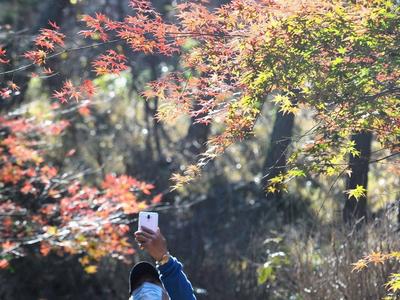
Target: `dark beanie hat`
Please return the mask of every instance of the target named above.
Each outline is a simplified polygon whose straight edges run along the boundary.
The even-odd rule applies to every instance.
[[[129,287],[129,295],[131,295],[138,281],[144,275],[148,275],[152,277],[154,277],[154,279],[160,283],[161,283],[158,272],[154,266],[147,262],[143,261],[138,263],[132,268],[130,272]]]

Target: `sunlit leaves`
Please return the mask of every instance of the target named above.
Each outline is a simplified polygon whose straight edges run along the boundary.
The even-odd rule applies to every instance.
[[[224,125],[222,131],[209,139],[207,151],[201,155],[197,164],[189,166],[182,174],[173,174],[174,188],[178,188],[194,179],[208,162],[224,152],[230,145],[251,135],[255,123],[268,96],[274,93],[274,101],[282,112],[297,114],[302,107],[312,112],[316,127],[307,137],[307,144],[299,140],[288,161],[288,169],[269,180],[268,192],[284,190],[291,179],[305,176],[309,173],[337,176],[346,172],[348,155],[359,156],[349,137],[362,130],[373,132],[384,147],[397,152],[400,120],[398,104],[400,70],[397,57],[399,32],[397,27],[399,19],[398,6],[392,1],[356,2],[269,1],[235,0],[213,11],[201,2],[183,2],[177,6],[176,24],[169,24],[151,7],[151,1],[131,0],[133,13],[115,22],[103,13],[82,16],[87,29],[80,32],[84,37],[102,41],[96,45],[116,43],[124,44],[134,52],[173,54],[188,40],[192,44],[182,57],[184,72],[168,74],[150,85],[143,95],[147,98],[157,98],[160,102],[157,117],[164,121],[171,121],[184,114],[203,124],[216,123]],[[124,238],[127,230],[125,215],[135,213],[146,207],[145,196],[155,203],[162,201],[160,197],[150,197],[154,187],[127,176],[107,175],[99,186],[87,186],[77,182],[64,181],[68,176],[45,164],[44,156],[36,146],[45,130],[23,122],[7,123],[4,119],[1,126],[12,127],[11,133],[1,139],[0,180],[13,192],[4,199],[28,198],[42,195],[46,202],[34,214],[26,217],[32,232],[49,240],[48,245],[72,254],[85,253],[81,263],[95,273],[95,262],[108,253],[122,256],[130,253],[131,249]],[[56,24],[50,23],[52,29],[43,29],[34,41],[35,47],[23,56],[41,67],[42,73],[49,75],[55,74],[45,64],[56,49],[64,50],[64,37]],[[119,46],[98,56],[92,63],[96,75],[117,74],[127,69],[130,64]],[[95,89],[91,80],[76,85],[75,80],[67,79],[53,97],[62,102],[81,101],[93,96]],[[23,227],[10,216],[5,216],[1,223],[10,237],[14,228],[24,231]],[[0,88],[1,98],[10,99],[18,90],[18,83],[4,84]],[[365,196],[366,191],[361,185],[348,192],[349,196],[358,199]],[[61,134],[65,127],[59,125],[46,128],[47,133]],[[83,116],[90,115],[86,102],[77,111]],[[8,63],[5,50],[0,47],[0,63]],[[23,212],[17,205],[12,206],[7,202],[8,211]],[[48,254],[48,248],[42,248],[42,254]],[[379,262],[379,255],[370,259]]]
[[[92,81],[88,80],[85,80],[81,86],[74,86],[74,85],[71,80],[66,80],[68,81],[65,81],[61,90],[53,92],[53,97],[57,99],[62,103],[65,103],[71,100],[78,102],[86,97],[87,98],[92,98],[95,93],[95,87]]]
[[[83,84],[81,85],[81,89],[83,93],[87,93],[85,94],[90,98],[94,96],[96,91],[95,85],[94,85],[93,81],[89,80],[84,80]]]
[[[46,51],[39,49],[40,50],[30,51],[26,51],[28,52],[24,53],[24,57],[30,60],[34,63],[38,65],[42,65],[45,64],[47,56],[47,55]]]
[[[113,24],[114,24],[107,16],[101,13],[96,13],[94,17],[88,15],[84,15],[81,20],[81,21],[86,23],[86,26],[90,28],[90,30],[85,30],[78,32],[85,37],[89,37],[94,39],[99,38],[103,41],[107,41],[109,38],[109,36],[107,32],[110,28],[113,28]]]
[[[368,267],[368,262],[363,259],[360,260],[355,263],[353,263],[353,268],[352,270],[353,272],[356,271],[358,272]]]
[[[126,236],[129,230],[127,215],[137,213],[149,205],[161,202],[161,195],[152,196],[154,185],[126,176],[107,175],[98,187],[85,185],[76,180],[68,179],[69,174],[60,174],[57,168],[47,164],[42,156],[44,152],[37,146],[46,136],[57,137],[68,125],[67,121],[41,123],[36,120],[19,117],[14,119],[1,119],[2,132],[8,133],[0,139],[0,198],[5,199],[14,199],[0,202],[0,233],[3,241],[0,250],[0,268],[7,268],[14,255],[25,255],[25,246],[30,245],[37,245],[39,254],[46,256],[53,250],[57,254],[66,253],[83,255],[82,262],[88,273],[96,273],[96,265],[105,255],[111,255],[119,259],[124,259],[133,253],[132,245],[127,241]],[[92,82],[85,82],[82,89],[88,94],[93,92]],[[71,90],[71,83],[67,83],[67,88]],[[21,204],[18,199],[24,199]]]
[[[90,266],[86,266],[84,269],[86,273],[91,274],[96,273],[97,271],[97,266],[95,265],[88,265]]]
[[[54,23],[50,23],[54,26],[54,30],[52,29],[41,29],[39,34],[34,41],[35,45],[44,49],[52,51],[54,50],[56,45],[63,47],[64,45],[64,41],[65,35],[55,30],[59,30],[59,27]]]
[[[120,74],[120,72],[125,70],[128,68],[126,64],[127,59],[125,55],[123,54],[118,54],[116,51],[112,50],[107,50],[106,54],[103,54],[98,57],[98,59],[93,62],[94,70],[96,73],[96,75],[113,74]]]
[[[265,283],[269,281],[270,282],[274,281],[276,277],[276,270],[280,268],[284,265],[288,263],[287,255],[283,252],[277,252],[269,254],[268,261],[263,264],[262,266],[257,269],[258,277],[258,284],[260,285]]]
[[[37,49],[31,50],[24,53],[24,57],[30,60],[37,65],[44,65],[49,54],[55,50],[56,46],[60,47],[64,47],[64,43],[65,35],[59,32],[59,27],[54,23],[50,21],[50,26],[54,29],[48,29],[44,28],[40,30],[40,34],[36,37],[34,42]]]
[[[288,113],[292,113],[295,114],[298,110],[298,108],[288,96],[282,95],[276,95],[273,100],[273,102],[277,104],[280,108],[280,112],[281,110],[284,114]]]
[[[395,134],[394,124],[398,124],[398,115],[386,113],[393,107],[390,100],[396,97],[396,87],[390,88],[398,82],[398,65],[390,54],[396,50],[389,41],[397,38],[398,32],[382,30],[386,26],[377,22],[376,13],[383,14],[390,13],[385,9],[379,9],[387,4],[381,1],[372,4],[364,3],[360,6],[344,5],[340,2],[315,4],[309,7],[300,5],[298,1],[291,1],[289,5],[283,6],[255,2],[238,1],[211,12],[201,4],[184,3],[179,6],[182,23],[185,29],[207,34],[195,36],[199,42],[184,59],[184,64],[198,70],[200,74],[198,81],[208,83],[204,87],[241,92],[243,96],[224,98],[225,109],[229,108],[225,115],[225,131],[217,140],[217,145],[210,142],[210,146],[228,145],[233,141],[241,140],[251,130],[259,112],[260,105],[272,89],[280,92],[274,99],[283,113],[297,113],[300,107],[314,109],[319,133],[324,132],[323,140],[316,137],[311,148],[304,148],[303,157],[307,158],[307,170],[332,176],[342,174],[345,170],[347,155],[357,156],[357,151],[347,143],[347,139],[352,133],[364,130],[373,131],[379,138],[388,142]],[[209,109],[202,118],[212,122],[216,120],[215,111],[221,112],[221,108],[212,97],[208,101]],[[202,94],[203,88],[196,90],[186,90],[182,98],[206,99]],[[385,128],[371,128],[371,118],[378,124],[384,124]],[[393,22],[400,15],[391,11],[389,19]],[[166,104],[161,109],[169,109],[175,106]],[[287,91],[298,90],[294,97]],[[215,157],[213,151],[208,151],[209,157]],[[397,13],[399,6],[391,5]],[[361,10],[362,14],[355,14],[354,10]],[[168,112],[160,116],[169,117]],[[223,86],[227,81],[229,86]]]
[[[146,53],[159,53],[167,55],[177,52],[178,47],[181,43],[180,39],[175,36],[180,34],[178,29],[175,25],[166,23],[156,11],[152,7],[150,1],[144,1],[134,0],[130,2],[130,6],[134,9],[135,13],[124,18],[123,22],[119,22],[113,21],[103,14],[97,12],[94,17],[86,15],[83,16],[82,21],[91,29],[80,31],[80,34],[87,38],[100,39],[104,42],[110,40],[111,35],[117,39],[121,39],[126,42],[133,51],[140,51]]]
[[[391,259],[399,260],[400,259],[399,252],[392,252],[387,254],[377,251],[372,253],[368,255],[353,264],[353,272],[357,270],[357,272],[362,270],[369,266],[370,264],[377,265],[383,264],[387,261]]]
[[[191,181],[198,176],[200,172],[200,168],[198,166],[194,165],[189,165],[191,166],[187,166],[183,174],[180,174],[176,173],[172,175],[171,179],[174,183],[173,190],[181,188],[184,185]]]
[[[353,264],[352,272],[359,272],[367,268],[371,265],[377,266],[378,265],[382,265],[390,261],[395,261],[400,262],[400,252],[396,251],[388,253],[384,253],[376,251],[366,256]],[[392,295],[395,296],[400,290],[400,274],[396,273],[392,273],[389,278],[385,286],[389,293],[388,297],[383,298],[386,299],[397,299],[389,297]]]
[[[287,174],[288,174],[289,178],[300,177],[306,177],[306,175],[304,171],[297,168],[296,168],[289,170]]]
[[[390,279],[385,285],[386,287],[390,292],[397,293],[400,291],[400,273],[394,273],[390,275]]]
[[[362,197],[365,197],[366,195],[367,190],[361,185],[357,185],[355,189],[347,190],[346,193],[348,194],[348,198],[356,198],[354,199],[358,200]]]
[[[273,100],[282,112],[297,114],[301,107],[313,111],[313,117],[318,125],[315,131],[324,134],[323,140],[310,135],[311,142],[304,147],[300,142],[294,150],[298,159],[307,158],[306,170],[331,176],[344,173],[341,165],[346,162],[347,154],[356,155],[355,151],[348,151],[346,141],[351,134],[364,130],[372,132],[385,147],[395,152],[400,118],[396,104],[400,70],[395,57],[399,8],[393,1],[381,1],[344,4],[340,1],[315,3],[292,0],[287,3],[280,2],[239,0],[226,4],[215,10],[211,10],[203,2],[184,2],[177,5],[177,21],[173,24],[167,22],[151,5],[151,1],[133,0],[129,2],[134,12],[116,22],[103,13],[96,13],[92,16],[84,15],[81,19],[89,29],[81,31],[82,36],[101,40],[106,43],[125,43],[133,52],[173,54],[179,51],[179,47],[189,41],[193,45],[182,57],[182,66],[191,71],[183,74],[170,74],[151,84],[144,94],[146,98],[158,98],[160,102],[157,118],[169,122],[185,113],[202,124],[221,123],[225,126],[223,132],[209,140],[209,147],[196,166],[203,167],[209,160],[218,156],[230,145],[251,135],[254,125],[269,94],[277,93]],[[43,29],[35,40],[36,48],[24,55],[38,65],[43,65],[54,47],[63,47],[64,37],[56,24],[50,23],[51,29]],[[120,51],[108,50],[92,62],[96,75],[117,74],[127,69],[127,59]],[[63,102],[71,100],[78,101],[91,96],[93,89],[84,85],[76,87],[66,81],[62,89],[54,93],[54,97]],[[1,96],[7,100],[15,90],[7,86],[0,90]],[[83,117],[90,114],[88,107],[83,105],[78,111]],[[297,162],[293,155],[289,160],[292,168]],[[2,48],[0,58],[6,54]]]

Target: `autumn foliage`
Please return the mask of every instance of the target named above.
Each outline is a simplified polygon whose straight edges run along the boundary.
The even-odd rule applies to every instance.
[[[285,186],[289,180],[311,172],[335,177],[346,172],[345,160],[349,153],[358,155],[349,137],[355,132],[372,131],[383,148],[395,153],[399,152],[400,117],[399,102],[400,87],[399,83],[400,71],[398,54],[400,22],[399,6],[393,1],[276,1],[234,0],[211,12],[204,1],[186,1],[175,6],[175,22],[167,22],[152,6],[150,1],[130,0],[132,14],[117,22],[104,14],[84,15],[81,20],[84,27],[78,34],[96,46],[102,45],[106,50],[91,61],[92,75],[118,74],[129,68],[127,56],[115,44],[123,44],[125,49],[146,54],[181,55],[181,69],[149,84],[143,95],[146,99],[157,98],[161,103],[157,116],[162,121],[172,121],[183,114],[195,118],[198,123],[223,125],[223,130],[209,139],[207,150],[194,165],[188,166],[184,173],[172,176],[177,188],[196,177],[208,162],[221,154],[232,144],[252,135],[254,126],[268,97],[286,114],[297,114],[306,109],[311,111],[316,125],[312,129],[308,143],[295,143],[288,162],[288,170],[270,180],[268,191],[273,192]],[[99,187],[85,185],[58,172],[56,167],[47,165],[44,151],[40,149],[38,141],[49,135],[60,135],[68,124],[62,121],[46,126],[21,117],[1,119],[1,156],[0,181],[4,186],[1,192],[2,247],[0,267],[6,267],[9,260],[22,251],[25,245],[40,244],[40,252],[46,256],[51,249],[82,254],[81,263],[89,267],[88,272],[95,271],[91,264],[110,252],[118,256],[132,253],[126,237],[130,215],[146,207],[145,196],[149,196],[153,187],[128,176],[107,175]],[[52,74],[47,62],[57,56],[80,48],[69,46],[59,25],[50,22],[50,29],[42,29],[34,41],[33,49],[24,53],[23,57],[36,67],[36,73]],[[53,92],[53,98],[63,103],[86,100],[94,96],[96,88],[91,78],[83,78],[80,84],[67,79],[60,89]],[[12,101],[12,96],[18,89],[18,83],[3,82],[0,90],[3,100]],[[6,49],[0,48],[0,63],[6,66],[9,61]],[[192,44],[189,51],[182,51],[182,46]]]
[[[41,145],[44,138],[60,136],[68,126],[68,122],[64,121],[40,123],[22,118],[2,119],[1,128],[2,139],[0,145],[1,162],[0,175],[1,188],[0,195],[2,201],[0,205],[1,264],[2,268],[8,265],[7,261],[18,255],[23,255],[27,246],[38,245],[38,251],[43,255],[48,255],[51,250],[60,253],[80,254],[82,264],[89,268],[88,272],[95,270],[92,264],[100,260],[103,256],[111,254],[122,259],[133,252],[132,244],[128,243],[126,234],[129,230],[130,216],[147,207],[148,203],[159,201],[160,196],[152,198],[151,194],[154,186],[127,176],[107,175],[98,187],[84,185],[72,174],[59,174],[57,167],[46,164],[46,152]],[[73,155],[74,151],[69,151],[69,155]]]

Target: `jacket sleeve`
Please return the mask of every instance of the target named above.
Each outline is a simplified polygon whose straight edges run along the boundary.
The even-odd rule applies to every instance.
[[[158,270],[160,274],[160,278],[171,300],[196,300],[192,286],[182,269],[183,267],[181,263],[174,257],[171,256],[168,262],[162,266],[158,266]]]

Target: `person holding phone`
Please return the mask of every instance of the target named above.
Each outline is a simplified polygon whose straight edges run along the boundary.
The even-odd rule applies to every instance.
[[[196,300],[192,286],[186,275],[183,271],[183,266],[176,258],[169,254],[166,240],[157,225],[156,230],[150,220],[154,215],[148,214],[144,216],[139,216],[139,228],[135,235],[135,239],[139,244],[140,248],[148,252],[151,257],[156,261],[156,268],[149,263],[145,262],[140,262],[133,267],[130,274],[130,285],[129,290],[130,300]],[[149,225],[152,229],[144,226]]]

